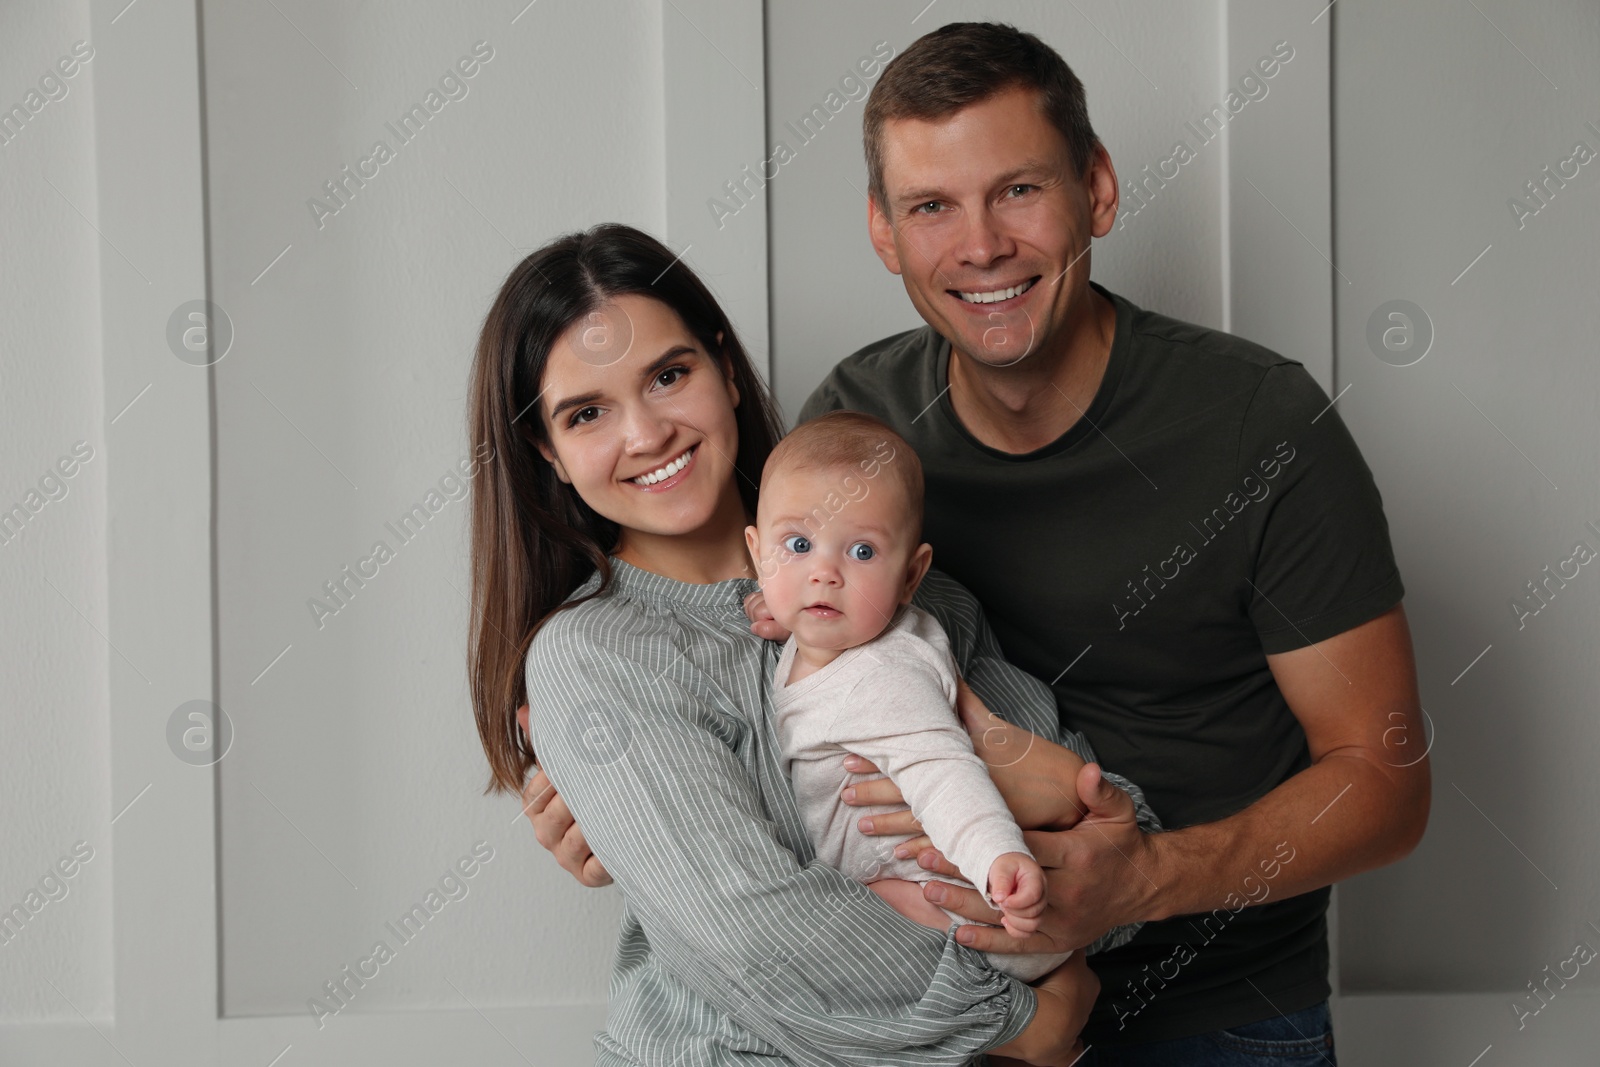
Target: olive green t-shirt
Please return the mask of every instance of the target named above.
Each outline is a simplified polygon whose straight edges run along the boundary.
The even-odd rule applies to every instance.
[[[839,407],[877,415],[908,439],[925,466],[925,539],[933,546],[935,563],[979,597],[1008,659],[1053,685],[1064,728],[1084,731],[1108,768],[1138,783],[1169,830],[1219,820],[1250,804],[1310,764],[1306,739],[1267,667],[1266,656],[1322,641],[1386,612],[1403,594],[1378,491],[1361,454],[1326,395],[1300,364],[1246,340],[1147,311],[1091,282],[1116,308],[1115,333],[1104,378],[1089,408],[1059,439],[1029,454],[1009,454],[983,445],[960,424],[947,393],[950,343],[926,326],[868,346],[838,364],[802,407],[800,421]],[[1257,860],[1258,877],[1237,887],[1237,909],[1149,923],[1129,945],[1090,958],[1103,987],[1084,1040],[1104,1044],[1166,1040],[1293,1012],[1328,997],[1327,889],[1282,899],[1271,882],[1304,846],[1304,827],[1285,826]]]

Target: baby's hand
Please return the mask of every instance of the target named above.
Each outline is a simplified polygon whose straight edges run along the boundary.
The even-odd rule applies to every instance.
[[[989,895],[1002,912],[1002,925],[1014,937],[1024,937],[1037,931],[1040,917],[1045,909],[1045,876],[1037,862],[1025,853],[1013,852],[1003,854],[994,861],[989,872]]]
[[[758,589],[746,596],[744,606],[747,616],[751,621],[751,630],[755,635],[768,640],[786,641],[790,635],[790,631],[786,630],[781,623],[777,622],[774,614],[767,605],[762,591]]]

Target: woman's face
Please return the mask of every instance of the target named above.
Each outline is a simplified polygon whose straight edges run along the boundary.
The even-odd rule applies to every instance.
[[[545,364],[539,404],[549,439],[538,446],[562,481],[569,483],[592,509],[625,529],[663,536],[676,536],[697,530],[710,520],[727,492],[736,492],[734,464],[739,442],[734,410],[740,399],[729,361],[712,358],[670,307],[647,296],[623,295],[573,325],[556,341]]]

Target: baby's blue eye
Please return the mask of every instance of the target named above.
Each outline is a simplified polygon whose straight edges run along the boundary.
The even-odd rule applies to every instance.
[[[859,542],[850,546],[846,553],[852,559],[859,561],[866,561],[875,557],[875,550],[871,545],[864,542]]]
[[[811,545],[808,539],[802,535],[791,535],[782,541],[783,548],[788,552],[795,555],[807,553],[810,549]]]

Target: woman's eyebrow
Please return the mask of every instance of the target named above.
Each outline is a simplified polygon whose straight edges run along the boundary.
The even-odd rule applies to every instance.
[[[602,398],[603,394],[597,390],[564,399],[552,407],[549,417],[553,420],[564,411],[570,408],[584,406]]]
[[[670,348],[640,371],[641,379],[652,378],[669,364],[682,356],[696,351],[691,345],[679,344]],[[563,412],[571,408],[585,406],[603,398],[603,393],[599,391],[592,391],[566,398],[558,402],[552,407],[549,417],[553,420]]]
[[[686,354],[692,354],[697,351],[691,346],[686,344],[677,344],[670,348],[640,371],[641,380],[652,378],[668,365]]]

